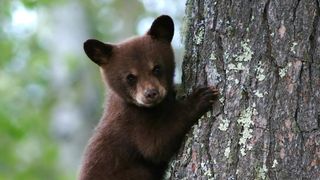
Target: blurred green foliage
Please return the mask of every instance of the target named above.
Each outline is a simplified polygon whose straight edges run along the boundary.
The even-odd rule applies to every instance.
[[[48,126],[50,113],[50,109],[54,102],[54,97],[47,95],[51,93],[47,74],[48,66],[48,56],[45,50],[36,42],[36,34],[31,35],[28,39],[22,40],[12,36],[1,27],[0,36],[0,93],[1,97],[0,102],[0,179],[61,179],[68,178],[66,174],[60,175],[58,166],[56,166],[57,146],[54,141],[49,132]],[[0,5],[0,20],[3,27],[3,23],[8,23],[12,17],[12,4],[17,1],[3,0]],[[35,8],[37,1],[26,0],[22,3],[29,8]],[[38,2],[44,5],[51,1]]]

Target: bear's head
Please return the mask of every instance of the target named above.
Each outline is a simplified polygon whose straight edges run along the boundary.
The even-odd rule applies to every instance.
[[[172,19],[166,15],[162,15],[155,19],[150,28],[145,35],[132,38],[126,41],[116,44],[104,43],[94,39],[87,40],[84,44],[84,49],[88,57],[101,68],[102,75],[106,82],[113,91],[126,102],[135,104],[135,105],[143,107],[153,107],[161,102],[173,88],[173,79],[175,66],[174,59],[174,54],[171,45],[174,32],[174,25]]]

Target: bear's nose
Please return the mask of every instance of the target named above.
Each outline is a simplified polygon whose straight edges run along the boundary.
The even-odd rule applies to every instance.
[[[149,90],[145,90],[144,94],[147,99],[152,100],[157,98],[159,94],[159,91],[155,89],[147,89]]]

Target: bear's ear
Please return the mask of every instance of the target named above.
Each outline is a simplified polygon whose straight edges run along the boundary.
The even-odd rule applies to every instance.
[[[85,42],[84,43],[83,47],[85,52],[90,59],[94,62],[100,66],[100,65],[105,64],[107,60],[112,54],[113,45],[104,43],[94,39],[90,39]]]
[[[163,40],[170,43],[172,40],[174,33],[174,25],[173,21],[171,17],[167,15],[162,15],[155,19],[152,24],[150,30],[146,33],[149,35],[153,38],[160,40]]]

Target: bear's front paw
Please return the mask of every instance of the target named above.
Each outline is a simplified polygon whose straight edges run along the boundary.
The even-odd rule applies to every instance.
[[[195,109],[199,114],[201,116],[208,111],[209,111],[213,104],[216,99],[217,101],[219,94],[219,90],[215,87],[199,87],[201,88],[197,88],[192,94],[190,98],[191,98],[191,102],[195,108]]]

